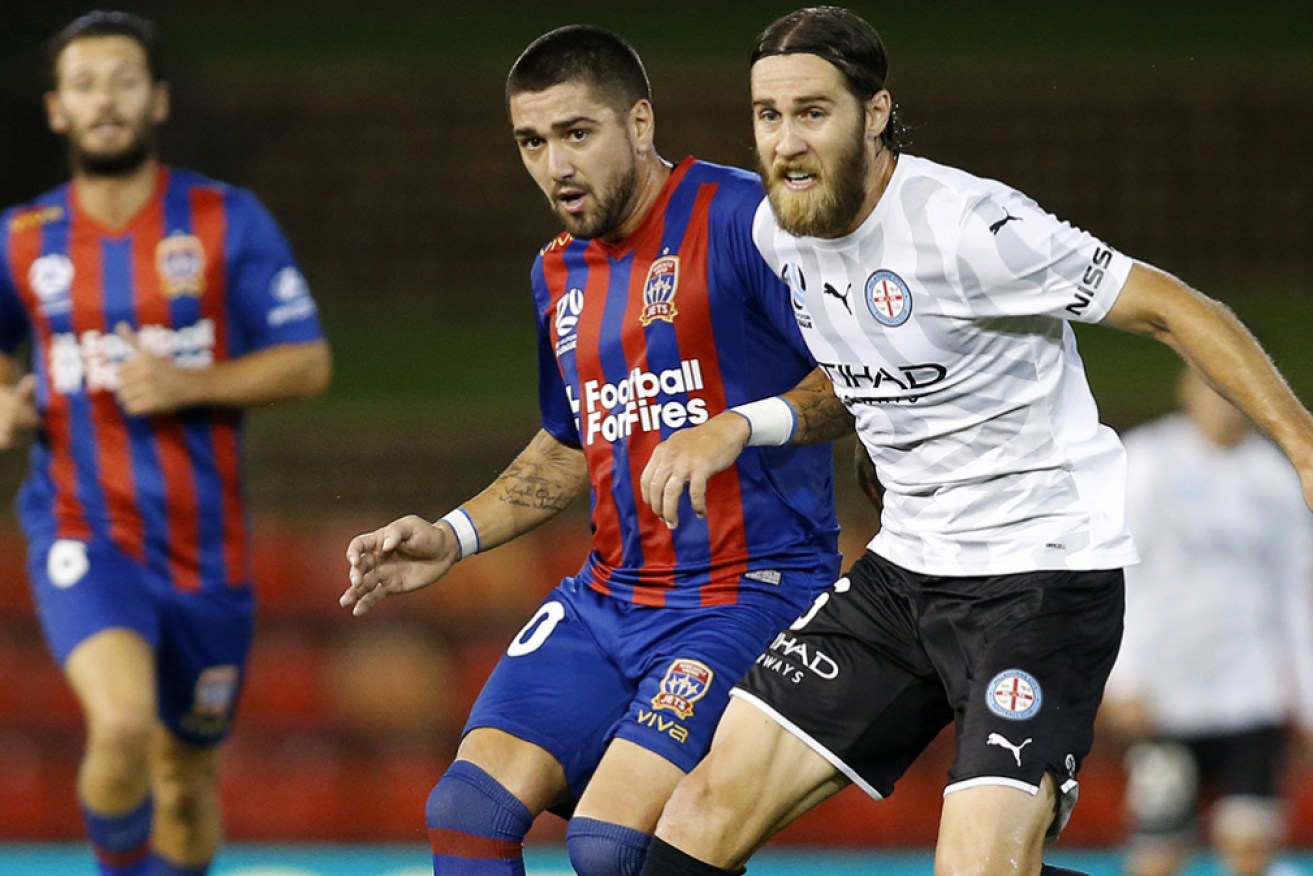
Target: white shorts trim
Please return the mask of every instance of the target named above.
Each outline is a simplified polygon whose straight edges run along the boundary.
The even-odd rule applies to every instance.
[[[759,698],[743,689],[736,687],[730,690],[730,697],[737,697],[754,706],[824,759],[875,800],[884,800],[882,795],[836,755],[800,728]]]
[[[1038,786],[1007,777],[978,777],[953,783],[946,786],[943,793],[944,796],[959,791],[977,787],[990,786],[1001,786],[1013,788],[1023,791],[1032,796],[1037,795],[1040,790]]]

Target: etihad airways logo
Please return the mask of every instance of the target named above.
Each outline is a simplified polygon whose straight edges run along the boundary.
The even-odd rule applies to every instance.
[[[119,387],[118,372],[120,364],[133,353],[128,344],[116,334],[90,330],[78,335],[70,332],[53,334],[48,351],[48,373],[53,391],[66,395],[87,391],[115,391]],[[174,329],[156,325],[142,325],[137,334],[138,342],[143,350],[153,355],[169,358],[175,366],[185,368],[204,368],[213,364],[213,352],[216,342],[214,322],[203,318],[190,326]]]
[[[634,369],[621,381],[606,383],[596,380],[586,381],[582,386],[582,405],[570,386],[566,389],[585,445],[590,445],[599,439],[613,443],[624,439],[634,432],[659,431],[664,427],[674,429],[703,423],[709,419],[704,398],[690,398],[686,401],[669,397],[688,394],[704,389],[699,359],[681,360],[679,367],[658,372]]]

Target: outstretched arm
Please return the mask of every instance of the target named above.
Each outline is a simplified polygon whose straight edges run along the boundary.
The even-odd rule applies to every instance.
[[[123,323],[115,331],[133,352],[119,367],[117,396],[124,410],[135,416],[153,416],[195,406],[250,407],[280,401],[313,397],[327,388],[331,375],[331,357],[327,343],[323,341],[278,344],[202,368],[180,368],[167,358],[143,348],[136,334]]]
[[[1283,450],[1300,475],[1306,503],[1313,509],[1313,416],[1296,397],[1253,336],[1224,305],[1192,289],[1174,277],[1137,262],[1119,296],[1104,321],[1117,328],[1156,339],[1176,350],[1205,380],[1246,415]]]
[[[644,469],[640,481],[642,498],[670,528],[678,526],[678,504],[686,488],[694,511],[700,518],[706,515],[706,489],[708,480],[734,463],[748,444],[810,444],[831,441],[853,431],[853,419],[835,395],[829,378],[818,368],[806,376],[797,386],[780,396],[743,406],[744,413],[732,408],[698,426],[678,431],[657,446]],[[765,417],[758,417],[755,411],[765,411]],[[792,418],[791,431],[787,421]]]
[[[413,514],[353,539],[347,548],[350,584],[339,600],[359,617],[388,595],[413,591],[434,584],[463,556],[500,545],[539,526],[562,511],[587,487],[587,471],[583,452],[561,443],[542,429],[512,463],[493,483],[450,515],[432,524]]]

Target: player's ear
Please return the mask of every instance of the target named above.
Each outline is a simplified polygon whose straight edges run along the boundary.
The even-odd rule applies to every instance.
[[[50,130],[57,134],[66,134],[69,130],[69,122],[59,103],[57,91],[52,90],[44,93],[44,103]]]
[[[628,115],[628,121],[629,135],[637,150],[641,152],[648,151],[652,148],[655,134],[655,127],[654,110],[649,100],[641,99],[630,108]]]
[[[151,103],[151,117],[154,124],[162,124],[169,116],[171,105],[170,91],[167,82],[160,81],[153,85]]]
[[[878,140],[888,125],[890,116],[892,112],[892,99],[890,94],[887,90],[881,89],[865,102],[866,137],[873,141]]]

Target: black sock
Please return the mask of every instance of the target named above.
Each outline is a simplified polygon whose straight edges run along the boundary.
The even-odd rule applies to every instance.
[[[1043,864],[1041,870],[1041,876],[1089,876],[1080,871]]]
[[[690,856],[657,837],[652,838],[640,876],[739,876],[746,872],[746,868],[731,870],[715,867]]]

